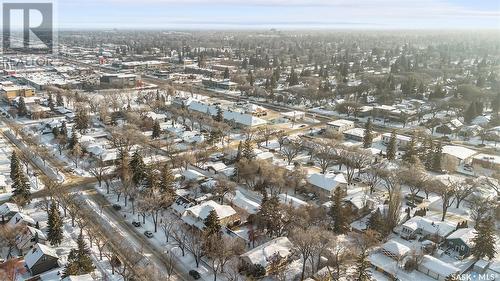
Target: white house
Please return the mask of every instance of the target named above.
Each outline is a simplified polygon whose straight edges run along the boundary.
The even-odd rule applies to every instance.
[[[226,226],[235,222],[239,220],[239,217],[235,210],[230,206],[226,205],[221,205],[212,200],[210,200],[186,209],[182,215],[182,220],[189,225],[194,226],[200,229],[204,229],[205,226],[204,221],[211,211],[215,210],[219,219],[220,225]]]
[[[274,258],[278,258],[284,262],[292,253],[293,245],[287,237],[279,237],[252,249],[245,253],[240,256],[240,262],[243,267],[249,269],[255,267],[255,265],[260,265],[267,269],[269,264],[270,260]]]
[[[448,156],[449,156],[457,160],[458,165],[461,165],[470,163],[473,155],[477,154],[477,151],[465,147],[452,145],[447,145],[442,147],[442,149],[443,157]]]
[[[327,173],[323,174],[319,173],[314,173],[309,176],[307,180],[308,182],[313,188],[316,192],[323,196],[330,197],[334,193],[335,188],[340,187],[344,187],[347,185],[347,181],[342,173],[334,174],[336,173]]]
[[[411,139],[410,137],[402,135],[396,134],[396,143],[397,147],[403,148],[407,146],[410,143]],[[382,140],[385,145],[388,145],[390,141],[392,133],[384,133],[382,136]]]
[[[23,224],[29,226],[33,226],[33,228],[36,224],[35,220],[29,216],[18,212],[12,217],[8,223],[9,225],[14,226],[22,225]]]
[[[353,129],[355,125],[353,121],[341,119],[333,121],[327,123],[329,129],[333,130],[333,131],[341,133],[347,130],[352,129]]]
[[[400,236],[405,239],[414,239],[418,234],[424,237],[430,235],[437,235],[439,239],[443,239],[455,230],[456,226],[449,223],[445,221],[433,221],[427,218],[419,216],[415,216],[410,219],[403,224],[400,232]]]
[[[7,202],[0,205],[0,216],[1,218],[0,223],[4,223],[9,221],[14,215],[20,211],[18,205],[12,203]]]
[[[18,250],[22,253],[24,253],[28,250],[32,248],[35,244],[40,243],[44,244],[47,240],[47,238],[46,234],[42,231],[33,227],[28,226],[21,232],[17,235],[16,240],[16,246]]]

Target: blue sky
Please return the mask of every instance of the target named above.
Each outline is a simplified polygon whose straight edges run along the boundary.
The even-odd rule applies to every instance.
[[[91,28],[154,29],[266,29],[270,28],[289,29],[452,29],[500,29],[500,0],[287,0],[175,0],[57,0],[58,24],[60,28]]]

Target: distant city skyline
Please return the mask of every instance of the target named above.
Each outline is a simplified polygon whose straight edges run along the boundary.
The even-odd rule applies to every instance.
[[[108,28],[129,29],[267,29],[271,28],[286,29],[483,29],[500,29],[500,5],[498,0],[469,1],[465,0],[356,0],[289,0],[247,0],[216,0],[212,1],[192,0],[175,1],[167,0],[90,0],[86,1],[68,0],[57,1],[58,26],[62,29],[69,28],[79,28],[104,29]]]

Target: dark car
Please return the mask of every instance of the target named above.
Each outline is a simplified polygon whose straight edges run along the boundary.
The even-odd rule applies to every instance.
[[[188,272],[190,273],[188,274],[196,280],[201,278],[200,273],[195,270],[191,270]]]
[[[132,221],[132,225],[136,227],[140,227],[141,225],[141,223],[136,221]]]
[[[144,234],[147,238],[152,238],[153,237],[153,233],[150,231],[145,231]]]
[[[112,205],[113,209],[114,209],[118,211],[121,210],[122,207],[121,206],[117,204],[114,204]]]

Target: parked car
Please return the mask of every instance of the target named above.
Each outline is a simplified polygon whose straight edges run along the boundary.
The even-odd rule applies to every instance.
[[[122,207],[121,206],[117,204],[114,204],[112,205],[113,209],[114,209],[118,211],[121,210]]]
[[[132,225],[136,227],[140,227],[141,225],[141,223],[137,221],[132,221]]]
[[[193,279],[197,280],[201,278],[200,273],[195,270],[190,270],[189,273],[190,276],[194,278]]]
[[[147,238],[152,238],[153,237],[153,233],[150,231],[145,231],[144,234]]]

